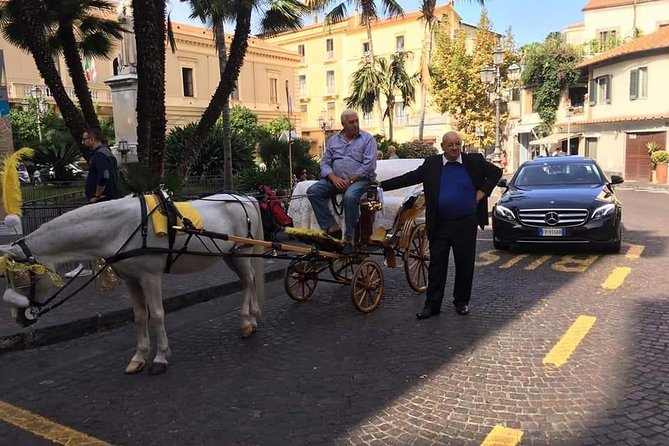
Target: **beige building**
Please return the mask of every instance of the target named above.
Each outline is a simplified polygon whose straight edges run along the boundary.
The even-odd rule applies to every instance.
[[[219,81],[218,61],[211,30],[178,23],[173,23],[177,49],[174,54],[168,49],[166,56],[166,104],[168,128],[198,120],[207,105]],[[251,38],[244,64],[241,70],[237,90],[233,93],[231,105],[240,104],[247,107],[257,114],[262,123],[287,114],[286,81],[290,92],[295,91],[295,71],[301,59],[297,53],[279,48],[257,38]],[[26,103],[30,95],[41,94],[50,106],[55,107],[55,103],[49,90],[44,84],[35,65],[31,55],[10,44],[0,35],[0,49],[4,50],[5,78],[11,108]],[[111,90],[104,82],[115,74],[118,63],[116,59],[110,60],[97,58],[92,61],[89,86],[100,117],[112,116]],[[62,56],[55,59],[57,69],[62,73],[63,83],[70,97],[76,102],[76,97]]]
[[[583,71],[583,84],[572,86],[563,93],[557,113],[557,121],[550,136],[540,139],[536,138],[535,128],[541,121],[534,111],[531,88],[521,93],[521,120],[512,131],[515,137],[514,151],[517,155],[515,166],[537,154],[546,154],[550,151],[559,148],[568,153],[596,158],[605,171],[623,175],[627,180],[649,181],[651,177],[651,166],[646,144],[651,141],[659,142],[665,149],[669,124],[669,91],[663,85],[669,73],[669,0],[590,0],[583,8],[585,22],[565,27],[566,40],[583,50],[583,60],[579,66]]]
[[[320,23],[315,23],[296,32],[286,33],[267,39],[268,42],[299,54],[301,58],[296,74],[297,91],[295,105],[295,114],[300,123],[297,127],[298,132],[305,138],[312,140],[316,150],[320,154],[325,135],[342,128],[339,121],[340,113],[346,108],[345,99],[349,94],[349,85],[353,74],[359,67],[359,63],[369,54],[369,45],[366,27],[361,25],[359,15],[355,14],[344,21],[325,27]],[[424,22],[420,20],[420,12],[407,12],[404,17],[379,21],[372,25],[373,50],[376,57],[387,57],[399,51],[410,51],[407,70],[410,74],[419,72],[424,36]],[[417,83],[415,104],[406,108],[398,101],[394,111],[394,139],[400,143],[418,138],[421,98],[420,87]],[[449,128],[448,118],[431,105],[431,100],[428,96],[428,109],[425,120],[424,139],[436,139]],[[464,25],[473,37],[476,27],[461,24],[461,20],[450,3],[436,8],[435,13],[440,20],[448,22],[453,31]],[[372,133],[381,133],[378,111],[374,109],[372,113],[361,116],[361,127]],[[386,120],[385,127],[388,133]]]

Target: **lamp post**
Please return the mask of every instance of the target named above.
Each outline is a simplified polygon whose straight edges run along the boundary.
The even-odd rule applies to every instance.
[[[31,89],[31,94],[33,98],[37,100],[36,106],[37,124],[39,141],[42,142],[43,138],[41,126],[41,122],[42,114],[45,110],[46,105],[44,101],[42,89],[36,85]]]
[[[119,140],[117,144],[117,149],[120,154],[121,154],[121,158],[123,163],[127,163],[127,156],[130,150],[129,147],[128,142],[125,140]]]
[[[323,141],[321,157],[324,154],[326,142],[327,132],[333,128],[334,128],[334,119],[335,118],[331,117],[329,119],[325,119],[322,115],[318,118],[319,126],[323,132]]]
[[[567,128],[567,155],[571,155],[571,135],[570,120],[573,113],[573,108],[571,105],[566,108]]]
[[[504,60],[505,52],[499,47],[492,52],[493,66],[485,67],[479,71],[481,81],[486,84],[492,85],[495,98],[496,119],[495,124],[495,145],[492,162],[496,164],[500,164],[501,156],[500,131],[500,116],[501,90],[502,77],[500,71],[501,66]],[[515,63],[508,67],[506,76],[509,81],[514,82],[518,80],[520,76],[520,67]]]

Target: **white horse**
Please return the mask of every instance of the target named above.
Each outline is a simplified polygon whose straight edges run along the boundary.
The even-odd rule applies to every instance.
[[[141,231],[137,231],[142,219],[139,198],[126,198],[85,206],[67,213],[43,225],[23,239],[26,247],[36,262],[54,269],[57,265],[67,262],[81,262],[113,257],[125,243],[123,252],[142,248]],[[126,282],[133,309],[137,336],[137,350],[125,369],[125,373],[136,373],[143,369],[150,352],[148,321],[153,325],[157,339],[157,353],[149,370],[153,375],[167,370],[167,361],[170,351],[164,324],[164,312],[162,300],[162,280],[167,254],[144,254],[118,261],[112,265],[114,272]],[[255,199],[244,196],[221,194],[190,202],[198,211],[206,230],[213,232],[263,240],[263,230],[259,206]],[[261,254],[262,247],[255,245],[242,245],[236,255],[224,257],[225,262],[239,277],[244,289],[240,315],[241,336],[245,338],[255,332],[264,296],[264,265],[261,257],[242,257],[246,254]],[[12,313],[15,317],[31,305],[44,303],[55,289],[46,275],[33,276],[32,287],[18,287],[9,272],[8,288],[3,299],[13,304]],[[195,272],[213,265],[220,258],[192,255],[181,255],[173,265],[170,272],[180,274]],[[187,245],[188,252],[227,252],[238,247],[231,241],[194,236]],[[5,254],[17,262],[27,261],[25,249],[16,244],[0,246],[0,255]],[[168,248],[167,236],[157,237],[149,217],[147,240],[147,247]],[[187,235],[181,234],[176,237],[174,249],[183,248]]]

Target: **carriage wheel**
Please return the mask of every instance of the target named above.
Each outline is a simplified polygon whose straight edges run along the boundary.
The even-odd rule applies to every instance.
[[[301,302],[305,301],[312,296],[316,288],[318,281],[318,274],[312,262],[299,260],[290,264],[286,270],[284,277],[284,287],[286,292],[290,298],[296,301]]]
[[[405,274],[410,287],[417,292],[425,292],[427,288],[428,270],[430,255],[425,222],[414,227],[411,233],[409,246],[403,256]]]
[[[364,313],[369,313],[375,310],[380,303],[383,295],[384,285],[383,273],[380,266],[373,260],[367,259],[360,264],[353,275],[352,282],[351,294],[354,306],[360,311]]]
[[[346,256],[344,257],[338,257],[330,261],[329,265],[329,269],[334,279],[338,282],[346,284],[349,284],[355,272],[355,268],[356,260],[353,256]]]

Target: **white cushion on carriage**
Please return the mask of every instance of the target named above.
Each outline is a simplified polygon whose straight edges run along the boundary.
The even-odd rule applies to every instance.
[[[404,202],[413,196],[418,196],[422,191],[422,184],[391,191],[385,191],[381,194],[383,205],[383,209],[375,214],[374,229],[381,227],[387,230],[391,229],[395,219]],[[295,227],[318,230],[319,226],[312,208],[307,196],[307,189],[316,181],[303,181],[298,183],[293,190],[288,213],[293,220]],[[423,163],[424,159],[390,159],[390,160],[377,160],[377,181],[381,181],[395,177],[415,169]],[[338,216],[330,203],[330,209],[342,228],[346,228],[343,216]],[[342,200],[340,194],[337,201]]]

